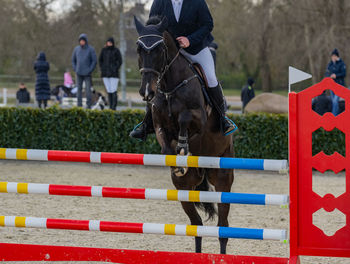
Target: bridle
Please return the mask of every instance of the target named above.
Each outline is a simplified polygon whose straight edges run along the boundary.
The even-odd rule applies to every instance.
[[[167,63],[169,58],[168,57],[168,49],[164,41],[164,38],[161,36],[153,34],[149,34],[149,35],[140,36],[138,39],[137,44],[139,45],[149,54],[153,49],[163,43],[162,48],[163,54],[165,55],[164,58],[161,72],[158,71],[152,68],[144,67],[140,69],[141,74],[142,73],[152,73],[158,76],[157,85],[157,89],[160,93],[164,93],[160,88],[160,83],[164,77],[164,76],[179,56],[180,55],[180,51],[178,51],[176,55],[171,61],[169,64]],[[143,40],[143,39],[148,37],[159,38],[159,40],[148,46]]]
[[[172,65],[179,57],[181,53],[181,48],[177,53],[173,59],[168,64],[168,48],[165,43],[163,37],[158,35],[152,34],[147,35],[139,36],[137,43],[139,45],[149,54],[155,47],[162,44],[162,50],[165,55],[161,72],[158,71],[152,68],[144,67],[140,69],[140,73],[152,73],[158,76],[156,85],[157,91],[165,96],[168,103],[169,117],[171,117],[171,97],[176,91],[185,86],[191,81],[197,78],[199,78],[197,74],[195,74],[187,79],[183,81],[173,89],[170,91],[163,91],[160,84],[165,75],[169,70]],[[160,39],[148,46],[143,40],[143,39],[148,37],[158,38]]]
[[[167,62],[168,56],[168,51],[167,47],[164,42],[164,38],[161,36],[154,34],[147,34],[149,35],[144,35],[139,37],[137,43],[139,45],[149,54],[153,49],[162,44],[162,52],[165,54],[162,68],[162,72],[165,67]],[[162,73],[152,68],[144,67],[140,69],[140,73],[152,73],[158,76],[158,79],[162,74]],[[150,37],[159,39],[150,45],[147,45],[143,39],[148,38],[152,38]]]

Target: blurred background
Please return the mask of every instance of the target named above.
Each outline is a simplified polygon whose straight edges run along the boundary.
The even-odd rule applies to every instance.
[[[287,95],[288,66],[291,65],[313,74],[313,78],[310,82],[319,82],[323,77],[333,48],[339,48],[341,58],[347,63],[349,57],[348,50],[350,31],[350,17],[348,16],[350,1],[341,0],[206,0],[214,18],[215,26],[213,34],[219,47],[217,51],[217,73],[227,96],[238,96],[248,77],[252,77],[256,80],[255,93],[271,92]],[[51,66],[49,76],[52,87],[63,83],[63,74],[67,68],[71,70],[71,54],[78,42],[79,33],[87,33],[91,44],[99,54],[107,38],[111,36],[115,38],[118,47],[125,51],[125,67],[126,79],[124,86],[126,93],[137,94],[139,82],[135,44],[137,37],[133,22],[134,15],[146,21],[152,0],[0,0],[0,89],[6,87],[10,95],[12,89],[16,90],[19,82],[25,82],[30,91],[34,89],[34,78],[33,63],[39,51],[44,51]],[[98,68],[94,73],[94,89],[104,91]]]

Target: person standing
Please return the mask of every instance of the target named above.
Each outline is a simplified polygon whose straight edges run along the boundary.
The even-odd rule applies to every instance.
[[[46,60],[46,56],[44,52],[40,52],[38,55],[37,59],[34,64],[34,70],[36,74],[36,82],[35,89],[36,99],[38,103],[39,108],[43,108],[42,107],[46,108],[47,106],[47,102],[50,98],[50,85],[48,76],[48,72],[50,68],[49,64]]]
[[[101,76],[103,80],[106,90],[108,94],[108,99],[111,110],[116,110],[117,104],[117,93],[119,78],[119,70],[122,63],[122,57],[119,49],[115,45],[114,39],[112,37],[107,40],[105,47],[101,51],[99,58],[99,64],[101,71]]]
[[[242,108],[242,112],[244,112],[244,110],[247,104],[255,97],[255,93],[253,87],[254,83],[255,83],[254,79],[250,77],[249,79],[248,77],[247,83],[242,89],[241,94]]]
[[[327,68],[325,76],[328,77],[332,78],[335,82],[345,87],[346,67],[344,61],[340,58],[338,49],[334,49],[331,54],[331,60],[328,65]],[[332,112],[335,116],[339,114],[339,97],[336,95],[331,91],[332,108]]]
[[[72,56],[72,65],[74,70],[76,74],[76,79],[78,87],[77,98],[79,107],[82,107],[82,94],[83,82],[85,82],[85,86],[87,102],[87,108],[91,108],[92,103],[91,84],[92,80],[91,79],[91,75],[95,68],[97,63],[96,53],[94,48],[88,44],[88,39],[86,34],[81,34],[79,37],[79,45],[75,47]]]
[[[26,104],[30,103],[30,94],[25,85],[23,84],[25,83],[20,83],[19,88],[19,89],[16,94],[17,103],[22,104]]]

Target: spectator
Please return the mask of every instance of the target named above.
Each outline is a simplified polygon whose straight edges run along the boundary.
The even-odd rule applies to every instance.
[[[119,70],[122,63],[122,58],[121,54],[119,50],[115,45],[114,39],[112,37],[107,40],[106,45],[101,51],[99,58],[99,63],[101,71],[101,76],[103,80],[106,90],[108,94],[108,99],[111,110],[116,110],[117,104],[117,93],[119,78]]]
[[[249,79],[248,77],[247,83],[243,88],[241,92],[242,110],[243,113],[247,104],[255,97],[255,93],[253,87],[254,83],[255,83],[254,79],[250,77]]]
[[[48,72],[50,68],[49,64],[46,60],[46,56],[44,52],[40,52],[34,65],[34,69],[36,73],[36,82],[35,89],[36,99],[38,103],[39,108],[42,108],[42,105],[45,109],[47,106],[47,102],[50,98],[50,85],[48,76]]]
[[[339,51],[336,49],[334,49],[331,54],[331,60],[328,65],[327,68],[325,76],[331,78],[337,83],[343,86],[345,86],[345,82],[344,80],[346,76],[346,66],[342,59],[341,59],[339,55]],[[339,114],[339,97],[336,95],[331,91],[332,108],[332,112],[335,116]]]
[[[330,97],[326,94],[326,91],[324,91],[321,95],[313,99],[312,104],[312,109],[320,115],[322,116],[323,115],[327,112],[331,112],[332,110],[332,101]]]
[[[64,74],[64,86],[68,88],[73,88],[74,83],[70,72],[68,68]]]
[[[16,94],[17,103],[22,104],[26,104],[30,103],[30,94],[27,89],[23,82],[19,84],[19,89]]]
[[[218,48],[218,44],[217,43],[213,41],[213,43],[212,41],[209,45],[209,48],[214,60],[215,67],[216,69],[216,53]]]
[[[72,65],[74,70],[76,74],[76,79],[78,87],[77,97],[78,101],[78,106],[82,107],[82,94],[83,82],[85,82],[85,86],[87,102],[87,108],[91,108],[92,103],[91,84],[91,75],[95,68],[97,63],[96,53],[94,48],[88,44],[88,39],[86,34],[81,34],[79,37],[79,45],[75,47],[72,56]]]

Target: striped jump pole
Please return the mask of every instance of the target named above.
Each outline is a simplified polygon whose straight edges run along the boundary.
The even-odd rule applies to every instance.
[[[156,189],[119,188],[113,187],[91,186],[56,185],[52,184],[21,183],[13,182],[0,182],[0,193],[38,194],[75,196],[101,197],[112,198],[122,198],[156,200],[181,201],[215,203],[231,203],[244,204],[267,205],[272,205],[287,206],[289,202],[289,195],[263,194],[231,193],[227,192],[192,191]]]
[[[256,229],[244,228],[226,227],[204,226],[185,225],[165,224],[141,223],[112,222],[108,221],[88,220],[56,219],[29,217],[8,216],[0,216],[0,226],[7,227],[37,228],[48,229],[61,229],[70,230],[93,231],[109,232],[128,233],[154,234],[184,236],[207,237],[230,238],[244,239],[267,240],[279,240],[285,242],[287,239],[287,234],[286,230],[274,229]]]
[[[233,158],[225,157],[182,156],[170,155],[135,154],[119,153],[95,152],[69,151],[44,150],[22,149],[0,148],[0,159],[28,160],[45,161],[85,162],[92,163],[102,163],[125,164],[141,165],[160,166],[188,167],[205,168],[238,169],[263,170],[272,171],[284,171],[288,169],[288,162],[284,160],[256,159]]]

